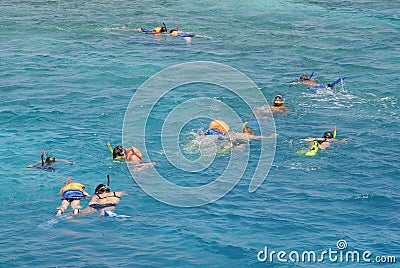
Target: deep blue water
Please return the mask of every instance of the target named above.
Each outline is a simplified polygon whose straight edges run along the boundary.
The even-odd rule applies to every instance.
[[[229,267],[284,266],[277,261],[260,263],[256,254],[266,246],[272,251],[334,250],[339,239],[347,240],[349,250],[372,251],[374,256],[396,256],[400,262],[399,197],[399,118],[400,6],[398,1],[250,1],[234,1],[191,3],[187,1],[6,1],[0,2],[0,109],[1,121],[0,146],[2,165],[0,176],[3,185],[0,191],[1,267]],[[209,61],[228,65],[242,72],[255,82],[269,102],[278,93],[284,94],[290,113],[275,117],[277,140],[274,160],[266,180],[256,192],[248,193],[249,177],[257,165],[260,141],[251,141],[250,159],[244,176],[230,193],[212,204],[191,208],[180,208],[159,202],[144,192],[133,179],[126,164],[112,162],[106,145],[109,140],[114,145],[121,143],[125,113],[133,95],[147,79],[168,67],[192,61]],[[91,194],[98,183],[106,183],[107,173],[111,176],[111,189],[125,191],[130,195],[122,198],[116,212],[133,216],[124,221],[91,216],[64,220],[49,229],[39,228],[39,224],[54,217],[55,208],[60,204],[59,190],[69,176],[84,184]],[[211,97],[233,106],[240,116],[245,117],[248,111],[237,98],[222,88],[193,84],[161,99],[147,122],[147,130],[158,137],[167,114],[180,103],[190,98]],[[181,172],[168,163],[159,139],[154,138],[146,144],[149,155],[159,171],[171,181],[185,185],[203,185],[222,172],[228,161],[229,154],[217,155],[209,169],[199,173]],[[339,143],[311,158],[300,156],[294,152],[308,146],[302,139],[321,135],[335,125],[338,130],[338,138],[350,138],[347,144]],[[169,36],[156,37],[136,32],[112,30],[119,27],[157,27],[161,22],[213,38],[193,38],[191,43]],[[345,88],[337,87],[334,95],[312,94],[303,86],[288,86],[290,82],[314,71],[316,80],[326,83],[346,75]],[[56,157],[75,161],[75,166],[57,163],[55,172],[27,169],[27,165],[40,160],[41,150]],[[177,134],[182,143],[191,139],[186,132],[198,132],[207,128],[207,119],[193,120]],[[340,267],[346,264],[326,261],[320,267],[330,265]],[[209,116],[219,116],[218,107],[211,107]],[[308,267],[308,262],[285,265]],[[354,267],[372,264],[352,263],[347,265]],[[232,125],[233,130],[240,131],[240,126]],[[136,172],[145,177],[147,170]]]

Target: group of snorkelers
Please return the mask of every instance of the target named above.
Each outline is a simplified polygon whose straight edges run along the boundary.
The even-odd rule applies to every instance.
[[[304,152],[308,155],[314,155],[319,149],[323,150],[329,147],[332,142],[347,142],[347,139],[339,140],[336,139],[336,125],[332,131],[327,131],[319,138],[307,138],[303,140],[307,142],[312,142],[311,146],[308,152]],[[314,92],[320,89],[328,90],[332,92],[335,85],[342,82],[347,77],[342,77],[333,82],[329,83],[325,85],[319,83],[313,78],[314,72],[310,76],[304,75],[306,74],[301,75],[299,81],[291,82],[290,85],[296,85],[300,84],[304,85],[309,89]],[[305,151],[298,151],[302,153]],[[308,154],[307,153],[312,153]]]
[[[171,36],[176,37],[180,37],[184,38],[187,42],[190,42],[192,37],[198,37],[208,39],[212,39],[212,37],[208,36],[195,34],[191,32],[189,32],[183,31],[179,29],[178,25],[175,26],[175,28],[168,30],[166,25],[164,24],[166,23],[162,23],[162,25],[158,27],[150,28],[141,27],[139,28],[126,28],[128,27],[117,28],[118,30],[127,31],[132,31],[144,33],[149,34],[161,35],[162,34],[168,34]]]
[[[137,28],[136,31],[145,33],[156,34],[164,34],[168,33],[168,30],[164,22],[162,25],[162,26],[150,29],[151,28]],[[180,31],[178,25],[176,25],[175,28],[170,30],[169,33],[172,36],[188,37],[192,37],[196,36],[192,33]]]
[[[78,182],[71,182],[71,177],[66,180],[65,186],[60,189],[61,200],[61,204],[56,210],[56,215],[61,216],[70,205],[75,215],[79,214],[83,215],[98,211],[101,215],[105,215],[105,211],[114,211],[116,205],[119,203],[122,196],[127,195],[125,192],[110,192],[109,179],[108,177],[108,184],[99,184],[96,188],[92,197],[85,190],[85,186]],[[243,125],[241,133],[235,132],[230,132],[230,128],[228,124],[221,120],[212,120],[208,129],[203,135],[212,136],[225,135],[229,133],[229,136],[232,146],[242,143],[237,141],[246,140],[268,138],[274,138],[278,134],[273,134],[267,137],[254,135],[251,127],[247,126],[247,122]],[[109,142],[108,147],[113,156],[113,160],[124,160],[132,164],[140,164],[142,161],[142,154],[136,147],[125,148],[121,145],[112,148]],[[308,138],[303,141],[312,142],[310,149],[304,154],[314,155],[319,149],[323,150],[329,147],[332,142],[338,141],[336,138],[336,126],[333,132],[327,130],[321,138]],[[285,100],[282,94],[277,94],[273,100],[273,105],[268,105],[268,107],[261,107],[255,110],[255,114],[260,115],[267,108],[273,114],[280,112],[287,112],[290,110],[284,105]],[[69,164],[74,164],[74,162],[50,156],[45,159],[43,150],[41,156],[41,161],[30,165],[28,167],[36,167],[48,171],[54,171],[53,163],[57,162],[63,162]],[[290,84],[303,84],[308,87],[321,85],[306,75],[302,75],[299,82],[293,82]],[[81,200],[86,198],[91,198],[86,208],[81,211]],[[327,84],[332,89],[335,84]],[[160,31],[166,31],[165,25]]]
[[[307,138],[303,140],[312,143],[308,151],[300,151],[308,155],[314,155],[319,149],[323,150],[329,147],[332,142],[347,142],[347,139],[339,140],[336,139],[336,125],[333,131],[327,131],[319,138]],[[268,119],[270,115],[282,112],[289,112],[288,106],[284,106],[285,100],[282,94],[277,94],[273,100],[273,105],[268,105],[255,109],[253,114],[256,118],[263,119]],[[300,82],[292,82],[291,85],[302,84],[306,85],[309,89],[310,87],[321,88],[323,87],[329,90],[333,90],[333,87],[338,83],[344,80],[347,77],[340,78],[334,82],[324,85],[317,83],[315,79],[312,78],[313,74],[309,77],[306,75],[300,75]],[[231,132],[229,136],[232,142],[236,139],[249,139],[272,138],[277,136],[276,134],[268,137],[258,136],[253,135],[253,131],[251,127],[248,126],[246,121],[242,128],[242,133]],[[205,135],[213,136],[216,135],[226,135],[229,131],[229,127],[223,120],[213,120],[210,124],[209,129],[205,133]]]
[[[95,189],[93,197],[85,191],[85,186],[78,182],[71,182],[71,177],[69,177],[66,182],[64,187],[61,188],[60,191],[62,202],[60,206],[56,210],[56,216],[61,216],[68,207],[71,206],[74,215],[80,214],[84,215],[96,212],[97,210],[103,217],[107,211],[111,211],[111,212],[115,210],[115,206],[119,203],[122,196],[127,195],[125,192],[111,192],[109,185],[109,179],[107,185],[103,184],[99,184]],[[86,197],[91,198],[86,208],[80,211],[81,207],[81,200]]]
[[[85,186],[79,182],[71,182],[71,177],[69,177],[64,186],[60,189],[61,205],[56,210],[56,216],[61,216],[68,207],[71,206],[74,215],[78,214],[83,215],[89,214],[98,211],[103,217],[107,211],[112,212],[115,210],[115,206],[119,203],[122,196],[127,195],[125,192],[111,192],[109,185],[110,181],[108,176],[108,184],[99,184],[95,189],[93,197],[85,191]],[[137,165],[141,162],[142,156],[141,152],[136,147],[128,148],[123,148],[120,144],[112,150],[114,160],[119,160],[123,159]],[[30,168],[39,168],[46,171],[55,172],[54,163],[59,162],[70,164],[74,164],[74,162],[67,160],[53,157],[53,156],[44,157],[45,153],[43,149],[41,156],[41,161],[27,166]],[[91,198],[86,208],[81,211],[81,200],[85,198]]]

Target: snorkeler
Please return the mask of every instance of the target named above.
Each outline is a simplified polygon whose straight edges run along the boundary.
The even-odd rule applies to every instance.
[[[308,87],[316,86],[321,85],[315,81],[317,80],[311,78],[312,76],[312,74],[309,78],[307,75],[301,75],[300,77],[300,81],[293,82],[289,83],[292,85],[303,84],[307,86]]]
[[[229,131],[230,129],[228,124],[221,120],[213,120],[210,124],[209,128],[205,133],[206,136],[210,136],[227,135],[231,141],[232,142],[238,140],[260,139],[265,138],[274,138],[278,135],[276,134],[272,134],[269,136],[257,136],[253,134],[252,128],[247,126],[247,122],[246,121],[242,128],[242,133]]]
[[[278,94],[274,97],[273,102],[274,105],[270,105],[271,112],[274,114],[274,113],[281,112],[287,112],[290,110],[285,106],[284,105],[285,101],[283,96],[282,94]]]
[[[166,26],[164,22],[163,25],[164,26],[153,28],[154,29],[144,28],[137,28],[136,31],[146,33],[156,34],[167,33],[168,31]]]
[[[317,83],[314,78],[313,80],[312,77],[314,73],[314,71],[309,77],[306,75],[301,75],[300,77],[300,81],[296,82],[291,82],[290,84],[292,85],[303,84],[307,86],[311,91],[316,92],[320,89],[325,90],[330,90],[332,91],[335,85],[340,82],[344,82],[342,81],[348,77],[341,77],[334,81],[325,85]]]
[[[113,155],[113,159],[115,160],[119,160],[123,159],[127,161],[132,164],[138,164],[142,162],[142,154],[138,149],[134,147],[130,148],[124,148],[120,145],[116,146],[113,150],[112,148],[110,144],[111,143],[108,143],[108,147],[110,151]]]
[[[84,191],[85,187],[83,184],[75,182],[69,182],[71,181],[71,177],[69,177],[66,182],[66,185],[62,188],[60,190],[62,202],[60,206],[57,208],[56,213],[57,216],[61,216],[68,207],[70,205],[73,210],[73,214],[78,214],[81,207],[80,202],[83,198],[87,197],[91,197],[90,196],[85,190]]]
[[[179,30],[178,25],[177,26],[176,24],[175,29],[171,29],[169,32],[170,36],[183,37],[195,37],[196,35],[192,33],[188,32],[186,32]]]
[[[330,146],[332,142],[336,142],[347,143],[348,139],[337,140],[336,137],[336,127],[335,125],[333,133],[330,131],[326,131],[321,138],[307,138],[303,140],[309,142],[313,142],[313,144],[311,146],[311,148],[317,146],[318,146],[318,149],[324,150]]]
[[[120,198],[123,196],[127,196],[128,195],[124,192],[110,192],[110,188],[108,185],[100,184],[96,187],[95,192],[95,194],[91,199],[87,207],[83,210],[82,210],[81,214],[89,214],[98,211],[100,212],[100,215],[104,216],[105,214],[105,210],[111,211],[115,211],[115,206],[120,202]]]
[[[285,101],[283,96],[282,94],[278,94],[274,97],[273,101],[273,105],[265,105],[254,110],[253,116],[257,116],[260,119],[267,119],[271,117],[271,113],[274,114],[280,112],[287,112],[289,111],[288,107],[284,106]]]
[[[54,156],[50,156],[45,159],[44,158],[45,153],[43,149],[42,151],[41,157],[41,161],[39,161],[33,164],[28,165],[27,167],[30,168],[36,167],[47,171],[54,171],[53,163],[57,162],[61,162],[66,163],[71,165],[75,163],[73,162],[68,160],[52,157]]]

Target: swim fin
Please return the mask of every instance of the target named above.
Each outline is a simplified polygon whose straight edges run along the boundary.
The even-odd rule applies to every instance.
[[[341,82],[348,77],[342,77],[340,78],[339,78],[335,81],[328,84],[327,85],[328,87],[333,88],[337,83]]]

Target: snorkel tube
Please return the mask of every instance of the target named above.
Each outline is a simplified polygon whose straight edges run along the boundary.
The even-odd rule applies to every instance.
[[[248,123],[248,121],[247,121],[243,124],[242,129],[242,133],[246,127]]]
[[[107,145],[111,153],[113,153],[113,149],[110,144],[110,142],[108,142]]]
[[[313,76],[314,74],[314,70],[309,77],[309,79],[310,81]]]
[[[334,127],[333,136],[334,139],[336,139],[337,130],[335,125]]]
[[[44,166],[44,156],[45,152],[43,149],[41,153],[41,158],[42,166]]]
[[[107,186],[111,185],[110,184],[110,177],[108,173],[107,178]]]

